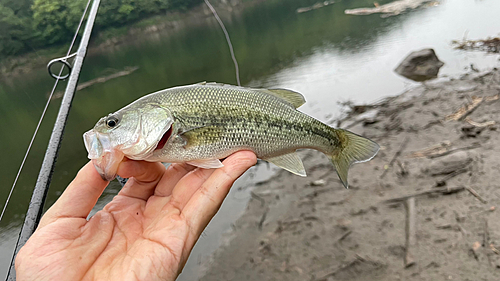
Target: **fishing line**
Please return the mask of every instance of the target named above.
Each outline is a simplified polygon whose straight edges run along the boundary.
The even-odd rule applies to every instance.
[[[221,27],[223,31],[230,50],[231,57],[235,66],[236,74],[236,78],[238,86],[241,86],[239,74],[239,70],[238,63],[236,59],[231,41],[228,33],[222,21],[214,8],[210,3],[208,0],[204,0],[204,1],[211,11]]]
[[[63,64],[60,70],[48,99],[35,130],[28,147],[19,169],[15,178],[14,182],[7,198],[6,202],[0,215],[0,222],[4,215],[6,209],[18,180],[29,153],[33,144],[39,129],[47,110],[54,93],[59,81],[61,80],[61,76],[64,70],[65,64]],[[86,6],[81,18],[70,46],[65,58],[70,57],[71,51],[73,47],[83,22],[88,9],[92,0],[89,0]]]

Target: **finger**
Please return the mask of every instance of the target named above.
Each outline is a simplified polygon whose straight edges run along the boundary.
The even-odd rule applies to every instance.
[[[202,185],[191,198],[182,211],[192,230],[196,237],[190,237],[190,242],[194,244],[196,240],[211,219],[219,209],[230,188],[236,179],[240,177],[243,173],[256,163],[257,159],[254,153],[249,151],[240,151],[230,156],[223,162],[224,167],[217,169]]]
[[[59,198],[49,209],[42,218],[39,225],[43,226],[53,221],[58,218],[65,217],[75,217],[86,218],[92,209],[105,188],[109,182],[103,180],[94,167],[91,162],[88,162],[78,173],[74,180],[71,182]]]
[[[181,211],[193,195],[202,185],[217,169],[211,169],[197,168],[190,172],[185,176],[181,179],[178,182],[172,191],[170,199],[168,203],[168,207],[172,207]]]
[[[121,163],[118,169],[118,175],[124,178],[130,178],[118,194],[120,195],[146,200],[155,193],[154,191],[158,183],[164,174],[166,170],[162,163],[156,162],[136,161],[127,159]]]
[[[164,197],[172,195],[172,191],[179,181],[187,174],[191,171],[197,167],[184,163],[174,163],[169,166],[166,171],[164,175],[158,184],[157,188],[155,190],[154,195]]]

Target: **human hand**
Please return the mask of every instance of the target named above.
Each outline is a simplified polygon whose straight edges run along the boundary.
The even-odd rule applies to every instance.
[[[85,220],[108,183],[101,178],[91,163],[86,164],[56,202],[42,218],[36,231],[16,256],[16,274],[19,281],[36,280],[175,280],[182,270],[194,245],[205,227],[218,210],[234,181],[256,162],[256,156],[250,151],[242,151],[229,156],[224,162],[224,167],[217,169],[201,169],[185,164],[173,164],[167,169],[160,163],[128,160],[120,164],[118,175],[130,179],[114,199],[88,221]]]

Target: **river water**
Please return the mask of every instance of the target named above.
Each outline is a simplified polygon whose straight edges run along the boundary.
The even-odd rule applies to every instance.
[[[243,85],[258,87],[283,87],[302,92],[308,102],[300,110],[326,122],[340,115],[341,108],[338,103],[344,101],[368,103],[399,93],[416,84],[397,75],[392,71],[409,52],[431,46],[445,64],[439,76],[456,76],[469,69],[471,63],[479,70],[499,66],[499,56],[453,50],[450,42],[465,37],[472,39],[499,36],[500,24],[498,17],[500,1],[492,0],[471,1],[457,0],[440,1],[439,5],[413,11],[394,17],[382,18],[378,15],[362,16],[344,16],[344,9],[373,6],[373,1],[363,0],[339,1],[332,5],[304,13],[296,13],[297,8],[313,5],[317,0],[268,0],[234,13],[222,14],[231,37],[239,63]],[[175,28],[142,35],[114,48],[90,51],[81,74],[80,83],[132,66],[140,67],[132,74],[83,89],[76,94],[47,199],[48,207],[55,201],[80,167],[87,162],[82,136],[101,116],[118,109],[145,94],[169,87],[203,81],[214,81],[235,84],[234,68],[222,32],[213,18],[209,16],[190,22],[177,22]],[[12,184],[53,82],[44,69],[40,68],[19,77],[0,80],[0,149],[4,157],[0,157],[0,177],[2,184],[0,191],[0,206],[2,206]],[[0,277],[7,272],[15,242],[27,208],[60,101],[55,99],[51,105],[10,202],[4,219],[0,223]],[[178,280],[194,280],[200,276],[200,267],[220,244],[221,233],[230,230],[231,223],[243,212],[250,195],[251,186],[273,174],[265,164],[253,169],[238,181],[220,211],[196,246],[183,274]],[[111,183],[98,204],[97,209],[110,200],[120,187],[117,183]],[[64,82],[59,89],[64,90]]]

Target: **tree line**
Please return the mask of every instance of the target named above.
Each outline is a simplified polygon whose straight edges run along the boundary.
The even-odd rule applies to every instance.
[[[88,0],[0,0],[0,58],[24,53],[49,46],[68,42],[73,36]],[[104,29],[108,27],[119,26],[136,21],[147,16],[162,13],[168,10],[184,10],[202,2],[202,0],[102,0],[96,20],[96,29]]]

